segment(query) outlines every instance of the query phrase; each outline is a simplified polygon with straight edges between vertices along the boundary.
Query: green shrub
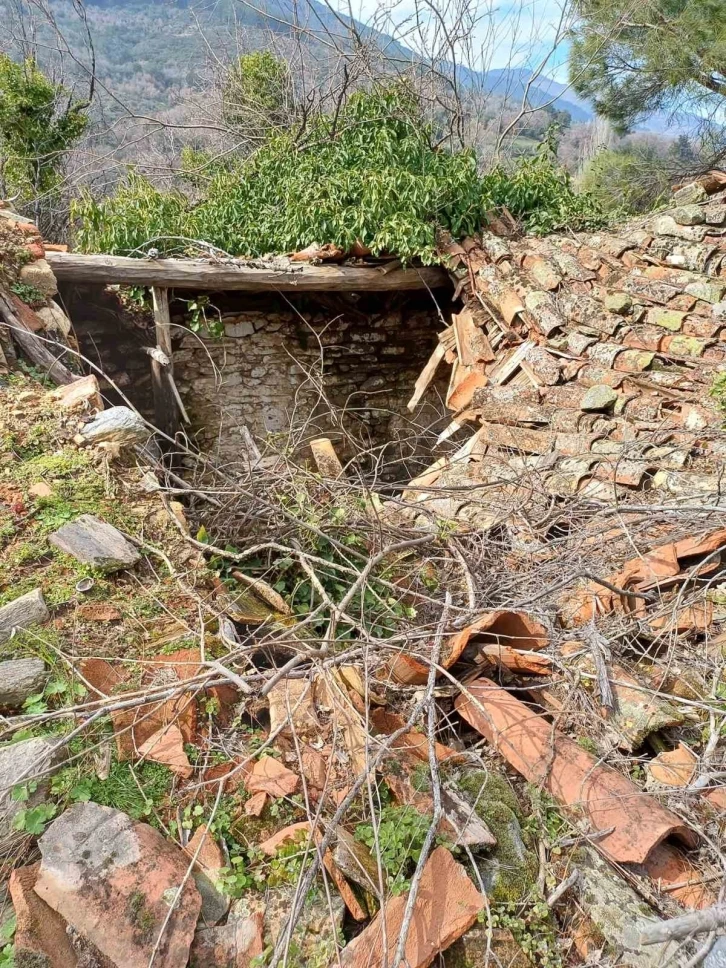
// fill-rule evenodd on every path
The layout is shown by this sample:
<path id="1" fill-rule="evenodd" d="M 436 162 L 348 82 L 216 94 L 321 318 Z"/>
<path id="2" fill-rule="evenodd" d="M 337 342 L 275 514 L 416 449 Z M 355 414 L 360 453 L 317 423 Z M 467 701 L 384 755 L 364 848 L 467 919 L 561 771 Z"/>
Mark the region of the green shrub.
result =
<path id="1" fill-rule="evenodd" d="M 406 261 L 418 256 L 425 264 L 436 261 L 436 230 L 445 228 L 458 238 L 479 230 L 489 210 L 504 204 L 533 231 L 543 232 L 566 226 L 577 230 L 602 220 L 598 206 L 574 191 L 566 174 L 556 166 L 547 147 L 510 170 L 500 167 L 481 177 L 473 151 L 449 152 L 436 146 L 432 127 L 425 122 L 417 99 L 406 87 L 400 85 L 352 96 L 337 116 L 319 115 L 310 122 L 303 143 L 287 131 L 274 136 L 250 157 L 218 169 L 206 186 L 205 196 L 195 205 L 179 193 L 163 193 L 133 171 L 114 196 L 97 201 L 85 194 L 72 209 L 80 223 L 76 242 L 82 250 L 137 255 L 150 244 L 165 254 L 183 251 L 189 240 L 201 240 L 235 255 L 257 256 L 294 251 L 313 243 L 334 243 L 346 249 L 359 240 L 376 254 L 390 251 Z"/>

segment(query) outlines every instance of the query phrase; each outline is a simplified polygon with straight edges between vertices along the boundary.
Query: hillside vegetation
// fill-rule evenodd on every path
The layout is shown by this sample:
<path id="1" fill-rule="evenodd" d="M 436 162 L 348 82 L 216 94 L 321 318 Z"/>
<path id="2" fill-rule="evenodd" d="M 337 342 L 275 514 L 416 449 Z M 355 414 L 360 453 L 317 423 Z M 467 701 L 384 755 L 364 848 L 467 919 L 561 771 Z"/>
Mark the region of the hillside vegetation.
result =
<path id="1" fill-rule="evenodd" d="M 446 229 L 458 238 L 479 229 L 492 209 L 505 206 L 532 231 L 545 232 L 568 226 L 576 230 L 602 221 L 601 209 L 590 199 L 573 191 L 567 173 L 555 166 L 545 145 L 535 157 L 521 161 L 512 169 L 497 167 L 481 176 L 473 151 L 452 153 L 437 147 L 434 128 L 424 122 L 417 98 L 403 85 L 353 95 L 337 115 L 319 114 L 308 127 L 304 141 L 290 131 L 275 135 L 250 158 L 225 164 L 208 162 L 209 179 L 200 201 L 194 203 L 181 191 L 163 192 L 134 172 L 114 195 L 97 200 L 87 193 L 73 208 L 79 223 L 77 244 L 87 252 L 142 255 L 150 245 L 165 255 L 186 250 L 197 239 L 232 254 L 254 256 L 293 251 L 314 243 L 331 243 L 347 251 L 358 241 L 375 253 L 392 252 L 407 260 L 418 257 L 427 264 L 435 259 L 437 229 Z"/>

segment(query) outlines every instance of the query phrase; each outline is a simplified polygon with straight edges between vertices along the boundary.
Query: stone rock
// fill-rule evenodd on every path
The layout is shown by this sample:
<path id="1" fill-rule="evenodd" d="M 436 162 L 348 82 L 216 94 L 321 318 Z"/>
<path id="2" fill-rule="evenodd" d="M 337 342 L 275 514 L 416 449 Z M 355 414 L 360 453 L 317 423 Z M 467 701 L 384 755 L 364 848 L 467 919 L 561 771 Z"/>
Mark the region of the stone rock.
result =
<path id="1" fill-rule="evenodd" d="M 585 412 L 601 411 L 609 408 L 614 405 L 618 398 L 617 392 L 611 387 L 604 384 L 599 384 L 589 388 L 582 399 L 580 405 L 580 409 Z"/>
<path id="2" fill-rule="evenodd" d="M 72 326 L 71 322 L 62 309 L 52 299 L 47 306 L 36 311 L 43 324 L 46 331 L 55 332 L 60 332 L 63 336 L 67 336 L 71 333 Z"/>
<path id="3" fill-rule="evenodd" d="M 424 868 L 405 947 L 405 960 L 409 968 L 428 968 L 438 956 L 471 928 L 485 904 L 485 898 L 477 891 L 462 865 L 456 862 L 450 852 L 444 847 L 438 847 L 430 856 Z M 390 899 L 378 916 L 341 952 L 340 963 L 345 968 L 360 968 L 392 962 L 400 933 L 407 901 L 407 894 Z M 383 935 L 380 918 L 385 918 L 387 950 L 383 949 Z"/>
<path id="4" fill-rule="evenodd" d="M 193 875 L 198 890 L 202 899 L 201 920 L 208 926 L 216 925 L 224 918 L 232 900 L 219 889 L 220 872 L 227 865 L 221 850 L 214 837 L 208 830 L 206 824 L 202 824 L 195 832 L 184 850 L 190 859 L 197 855 Z"/>
<path id="5" fill-rule="evenodd" d="M 619 964 L 627 965 L 631 968 L 661 968 L 672 958 L 677 959 L 679 950 L 675 942 L 645 946 L 640 945 L 640 934 L 645 924 L 657 919 L 656 915 L 594 849 L 582 846 L 572 853 L 568 862 L 579 870 L 581 875 L 575 890 L 579 905 L 593 923 L 602 937 L 606 955 L 611 957 Z"/>
<path id="6" fill-rule="evenodd" d="M 233 323 L 225 323 L 225 335 L 231 338 L 239 338 L 253 336 L 255 331 L 252 322 L 244 320 L 241 320 Z"/>
<path id="7" fill-rule="evenodd" d="M 706 214 L 703 208 L 698 205 L 685 205 L 673 210 L 670 214 L 677 224 L 684 226 L 692 226 L 705 224 L 706 218 Z"/>
<path id="8" fill-rule="evenodd" d="M 0 845 L 4 845 L 6 838 L 13 839 L 12 825 L 16 816 L 21 809 L 32 807 L 44 799 L 48 784 L 47 777 L 43 778 L 27 800 L 20 802 L 12 799 L 12 790 L 14 786 L 28 782 L 34 778 L 35 774 L 60 765 L 65 757 L 63 751 L 56 749 L 57 743 L 47 738 L 41 737 L 26 740 L 0 748 Z"/>
<path id="9" fill-rule="evenodd" d="M 53 296 L 57 293 L 57 281 L 49 263 L 44 259 L 40 259 L 26 265 L 20 270 L 19 277 L 21 283 L 25 285 L 32 286 L 49 298 Z"/>
<path id="10" fill-rule="evenodd" d="M 106 572 L 111 572 L 131 567 L 139 560 L 141 554 L 123 536 L 117 529 L 93 515 L 82 515 L 74 521 L 63 526 L 51 535 L 49 539 L 53 545 L 83 563 Z"/>
<path id="11" fill-rule="evenodd" d="M 187 873 L 188 857 L 147 824 L 137 823 L 120 811 L 88 802 L 74 805 L 53 822 L 39 841 L 42 858 L 35 890 L 42 899 L 118 968 L 147 968 L 163 926 L 167 922 L 154 961 L 161 968 L 185 968 L 202 900 L 192 880 L 187 880 L 170 917 L 170 909 Z"/>
<path id="12" fill-rule="evenodd" d="M 42 660 L 29 658 L 0 662 L 0 707 L 19 707 L 32 694 L 42 692 L 48 675 L 45 664 Z"/>
<path id="13" fill-rule="evenodd" d="M 77 379 L 73 383 L 59 387 L 52 392 L 52 397 L 59 402 L 60 408 L 69 410 L 77 408 L 92 408 L 103 411 L 103 404 L 97 379 L 93 374 L 85 377 Z"/>
<path id="14" fill-rule="evenodd" d="M 38 588 L 8 603 L 0 609 L 0 643 L 7 641 L 11 636 L 14 628 L 26 629 L 38 624 L 43 624 L 49 620 L 50 614 L 45 603 L 41 589 Z"/>
<path id="15" fill-rule="evenodd" d="M 478 860 L 477 865 L 488 896 L 497 902 L 516 903 L 531 895 L 537 881 L 539 863 L 536 855 L 525 843 L 520 822 L 522 817 L 520 805 L 512 788 L 503 775 L 493 770 L 450 768 L 446 767 L 443 774 L 447 783 L 451 780 L 470 809 L 483 820 L 496 839 L 496 845 L 492 847 Z"/>
<path id="16" fill-rule="evenodd" d="M 127 407 L 119 406 L 110 408 L 100 413 L 82 429 L 81 435 L 85 441 L 94 444 L 105 442 L 126 446 L 145 443 L 152 434 L 139 415 Z"/>
<path id="17" fill-rule="evenodd" d="M 291 941 L 299 952 L 299 965 L 337 965 L 338 937 L 342 929 L 345 907 L 343 900 L 333 891 L 329 903 L 324 890 L 316 887 L 309 892 L 302 910 L 293 930 Z M 268 944 L 276 945 L 281 932 L 286 926 L 296 894 L 295 885 L 286 885 L 280 887 L 268 888 L 266 892 L 249 892 L 233 904 L 230 921 L 239 918 L 245 919 L 261 915 L 264 919 L 264 936 Z"/>
<path id="18" fill-rule="evenodd" d="M 263 915 L 259 913 L 251 917 L 231 921 L 224 926 L 197 930 L 191 949 L 190 968 L 249 968 L 254 958 L 260 958 L 264 951 L 263 932 Z"/>
<path id="19" fill-rule="evenodd" d="M 346 877 L 363 888 L 363 890 L 379 898 L 381 894 L 378 865 L 370 850 L 341 826 L 337 832 L 337 840 L 333 855 L 334 861 Z M 384 892 L 386 887 L 385 870 L 382 871 Z"/>
<path id="20" fill-rule="evenodd" d="M 67 925 L 64 919 L 47 905 L 34 891 L 40 864 L 18 868 L 12 872 L 9 883 L 16 919 L 16 930 L 14 940 L 15 965 L 42 968 L 76 968 L 78 960 L 66 930 Z"/>

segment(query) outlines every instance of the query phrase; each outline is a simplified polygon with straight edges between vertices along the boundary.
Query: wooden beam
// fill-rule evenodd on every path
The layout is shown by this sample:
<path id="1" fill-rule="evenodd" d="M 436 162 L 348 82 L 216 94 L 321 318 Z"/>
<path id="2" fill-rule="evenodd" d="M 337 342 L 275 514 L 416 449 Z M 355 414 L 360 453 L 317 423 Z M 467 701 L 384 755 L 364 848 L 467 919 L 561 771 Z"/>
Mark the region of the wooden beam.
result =
<path id="1" fill-rule="evenodd" d="M 253 268 L 240 263 L 214 263 L 196 260 L 160 259 L 137 259 L 115 256 L 47 252 L 47 258 L 59 282 L 132 285 L 165 288 L 206 290 L 291 291 L 394 291 L 433 288 L 451 285 L 447 273 L 439 267 L 408 268 L 385 272 L 379 268 L 325 265 L 313 266 L 290 263 L 282 268 Z"/>
<path id="2" fill-rule="evenodd" d="M 179 427 L 179 412 L 173 386 L 171 328 L 168 292 L 165 288 L 154 287 L 152 291 L 153 307 L 155 322 L 157 346 L 168 359 L 168 363 L 163 364 L 153 357 L 151 359 L 153 395 L 154 399 L 155 421 L 157 428 L 173 439 Z"/>
<path id="3" fill-rule="evenodd" d="M 24 323 L 7 294 L 0 291 L 0 316 L 8 326 L 13 340 L 27 357 L 58 385 L 67 385 L 81 378 L 76 374 L 72 373 L 61 361 L 56 358 L 49 348 L 52 344 L 41 339 Z"/>

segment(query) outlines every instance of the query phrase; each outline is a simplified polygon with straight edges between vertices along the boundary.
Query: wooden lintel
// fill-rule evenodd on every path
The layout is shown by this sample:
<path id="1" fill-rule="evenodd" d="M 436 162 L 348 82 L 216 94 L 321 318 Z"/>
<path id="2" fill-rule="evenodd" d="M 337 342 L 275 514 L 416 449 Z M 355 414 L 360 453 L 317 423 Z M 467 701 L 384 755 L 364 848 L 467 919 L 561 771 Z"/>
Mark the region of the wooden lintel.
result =
<path id="1" fill-rule="evenodd" d="M 47 259 L 60 282 L 130 285 L 182 289 L 210 290 L 287 291 L 393 291 L 435 288 L 450 285 L 447 273 L 440 267 L 408 268 L 385 272 L 379 268 L 329 265 L 301 265 L 293 263 L 283 267 L 256 268 L 234 262 L 216 263 L 198 260 L 162 259 L 133 259 L 128 257 L 47 252 Z"/>

